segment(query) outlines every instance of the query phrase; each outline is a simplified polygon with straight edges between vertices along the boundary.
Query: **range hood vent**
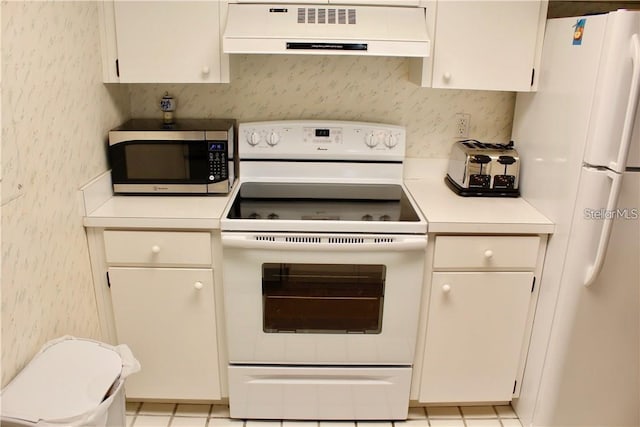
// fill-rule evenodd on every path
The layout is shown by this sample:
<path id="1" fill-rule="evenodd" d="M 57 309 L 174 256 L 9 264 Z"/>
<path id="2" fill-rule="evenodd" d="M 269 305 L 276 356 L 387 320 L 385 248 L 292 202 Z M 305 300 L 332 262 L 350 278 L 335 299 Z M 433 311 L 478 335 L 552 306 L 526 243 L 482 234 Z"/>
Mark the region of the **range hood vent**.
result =
<path id="1" fill-rule="evenodd" d="M 297 24 L 345 24 L 356 25 L 356 16 L 357 10 L 354 8 L 336 8 L 324 7 L 320 8 L 312 7 L 297 7 Z"/>
<path id="2" fill-rule="evenodd" d="M 223 49 L 224 53 L 277 54 L 354 55 L 416 57 L 429 57 L 430 47 L 424 8 L 408 7 L 349 6 L 335 5 L 299 5 L 229 4 L 227 23 L 223 39 Z"/>

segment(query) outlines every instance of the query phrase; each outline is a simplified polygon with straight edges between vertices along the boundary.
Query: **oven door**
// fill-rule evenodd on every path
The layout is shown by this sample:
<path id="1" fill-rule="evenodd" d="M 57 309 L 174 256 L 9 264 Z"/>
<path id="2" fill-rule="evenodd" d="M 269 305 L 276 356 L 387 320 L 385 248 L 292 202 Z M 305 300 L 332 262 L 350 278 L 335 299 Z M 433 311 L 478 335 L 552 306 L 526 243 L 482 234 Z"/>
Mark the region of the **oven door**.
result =
<path id="1" fill-rule="evenodd" d="M 387 235 L 381 236 L 346 235 L 243 233 L 223 232 L 223 281 L 229 349 L 229 359 L 232 364 L 305 364 L 409 365 L 413 362 L 426 246 L 426 236 Z"/>

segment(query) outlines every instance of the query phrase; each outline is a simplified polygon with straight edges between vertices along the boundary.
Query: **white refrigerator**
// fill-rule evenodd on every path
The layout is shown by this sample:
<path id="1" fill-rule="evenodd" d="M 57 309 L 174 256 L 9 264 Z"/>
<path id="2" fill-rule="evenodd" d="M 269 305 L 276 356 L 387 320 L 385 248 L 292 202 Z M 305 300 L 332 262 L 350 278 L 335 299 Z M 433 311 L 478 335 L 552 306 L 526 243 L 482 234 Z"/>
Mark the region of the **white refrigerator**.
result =
<path id="1" fill-rule="evenodd" d="M 547 20 L 537 92 L 517 94 L 513 134 L 522 162 L 521 177 L 521 195 L 557 224 L 549 242 L 532 336 L 520 396 L 512 403 L 524 426 L 640 427 L 640 119 L 637 106 L 640 87 L 640 12 L 618 11 L 608 14 Z"/>

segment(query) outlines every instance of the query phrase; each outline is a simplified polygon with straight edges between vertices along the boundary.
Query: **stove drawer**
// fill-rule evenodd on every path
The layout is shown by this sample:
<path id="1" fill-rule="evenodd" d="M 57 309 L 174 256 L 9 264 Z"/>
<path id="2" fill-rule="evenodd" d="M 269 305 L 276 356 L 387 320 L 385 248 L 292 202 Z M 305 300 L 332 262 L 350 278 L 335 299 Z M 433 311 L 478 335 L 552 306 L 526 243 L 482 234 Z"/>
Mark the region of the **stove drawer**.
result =
<path id="1" fill-rule="evenodd" d="M 207 232 L 148 231 L 106 230 L 104 234 L 105 250 L 107 262 L 111 265 L 146 265 L 150 266 L 169 265 L 211 266 L 212 262 L 211 245 L 211 235 Z"/>
<path id="2" fill-rule="evenodd" d="M 405 420 L 408 412 L 409 394 L 412 368 L 408 367 L 312 367 L 244 366 L 230 365 L 229 370 L 230 414 L 232 418 L 339 420 Z"/>
<path id="3" fill-rule="evenodd" d="M 453 269 L 457 268 L 466 269 L 519 269 L 532 270 L 536 268 L 540 241 L 540 236 L 436 236 L 433 266 L 437 269 Z"/>

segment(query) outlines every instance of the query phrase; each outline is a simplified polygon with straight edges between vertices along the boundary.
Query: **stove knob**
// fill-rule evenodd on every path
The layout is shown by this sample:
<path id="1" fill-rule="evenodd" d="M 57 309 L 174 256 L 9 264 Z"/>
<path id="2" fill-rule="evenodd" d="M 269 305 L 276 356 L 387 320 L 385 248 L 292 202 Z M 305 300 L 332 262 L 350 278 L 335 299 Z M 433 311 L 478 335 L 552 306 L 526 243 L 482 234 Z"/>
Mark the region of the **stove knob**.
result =
<path id="1" fill-rule="evenodd" d="M 390 133 L 386 136 L 384 143 L 386 147 L 390 148 L 394 148 L 398 143 L 398 138 L 397 136 Z"/>
<path id="2" fill-rule="evenodd" d="M 261 215 L 258 213 L 254 213 L 256 212 L 252 213 L 247 217 L 250 219 L 261 219 Z"/>
<path id="3" fill-rule="evenodd" d="M 361 219 L 364 221 L 371 221 L 373 220 L 373 216 L 368 214 L 364 214 L 366 215 L 363 215 Z"/>
<path id="4" fill-rule="evenodd" d="M 373 132 L 369 132 L 365 137 L 365 144 L 370 148 L 372 148 L 378 145 L 379 141 L 377 135 Z"/>
<path id="5" fill-rule="evenodd" d="M 274 131 L 273 131 L 268 135 L 267 139 L 267 143 L 269 146 L 273 146 L 277 145 L 280 140 L 280 135 Z"/>
<path id="6" fill-rule="evenodd" d="M 279 215 L 275 213 L 272 213 L 268 215 L 268 219 L 273 220 L 279 219 Z"/>
<path id="7" fill-rule="evenodd" d="M 382 221 L 390 221 L 391 219 L 391 217 L 390 216 L 385 214 L 385 215 L 380 216 L 379 220 Z"/>
<path id="8" fill-rule="evenodd" d="M 247 141 L 249 145 L 254 146 L 255 146 L 259 143 L 261 138 L 259 134 L 257 132 L 253 131 L 254 132 L 249 133 L 247 137 Z"/>

